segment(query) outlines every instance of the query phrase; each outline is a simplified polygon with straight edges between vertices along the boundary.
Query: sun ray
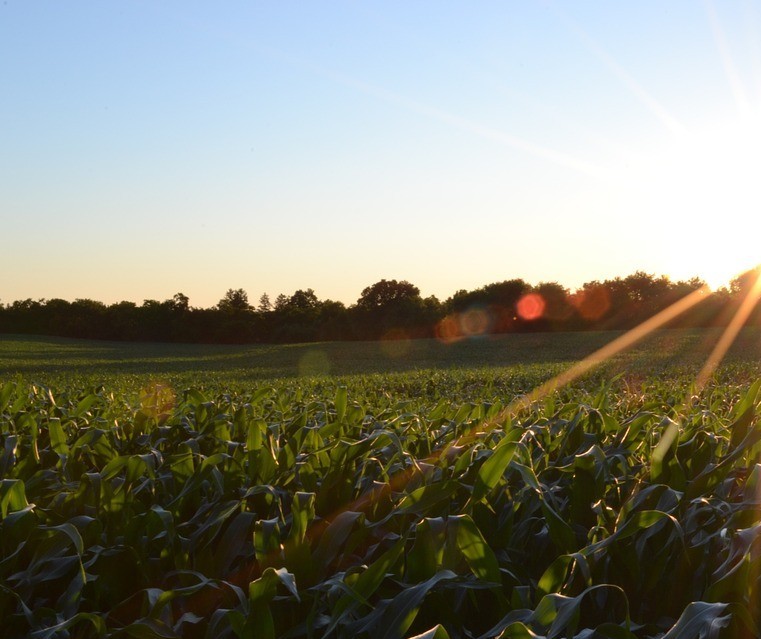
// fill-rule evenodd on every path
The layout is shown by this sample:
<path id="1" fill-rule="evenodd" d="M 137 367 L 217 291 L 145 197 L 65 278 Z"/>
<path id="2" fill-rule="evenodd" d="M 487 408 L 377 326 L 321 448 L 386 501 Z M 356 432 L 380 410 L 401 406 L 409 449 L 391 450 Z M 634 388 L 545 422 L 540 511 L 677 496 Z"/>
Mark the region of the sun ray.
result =
<path id="1" fill-rule="evenodd" d="M 491 430 L 498 427 L 535 402 L 577 379 L 589 371 L 617 354 L 625 351 L 654 331 L 706 299 L 709 290 L 706 285 L 684 297 L 652 317 L 588 356 L 578 363 L 546 382 L 530 393 L 513 401 L 495 417 L 473 427 L 457 439 L 454 443 L 436 451 L 420 462 L 428 464 L 436 463 L 447 451 L 464 443 L 473 436 L 477 428 L 481 432 Z M 412 466 L 397 472 L 385 483 L 376 485 L 350 503 L 338 509 L 314 526 L 306 533 L 312 538 L 318 537 L 331 521 L 340 514 L 347 511 L 365 511 L 389 491 L 400 491 L 418 471 L 417 466 Z"/>
<path id="2" fill-rule="evenodd" d="M 498 427 L 534 403 L 577 379 L 614 356 L 627 350 L 653 332 L 706 299 L 711 291 L 706 285 L 689 294 L 647 320 L 591 354 L 565 371 L 542 384 L 530 393 L 514 400 L 494 418 L 473 427 L 457 439 L 454 443 L 435 451 L 420 462 L 428 464 L 435 463 L 449 451 L 466 442 L 476 433 L 488 431 Z M 402 490 L 419 470 L 419 466 L 415 464 L 397 472 L 384 483 L 378 483 L 349 503 L 337 509 L 328 516 L 312 524 L 305 534 L 311 540 L 317 539 L 337 516 L 347 511 L 364 512 L 389 492 Z M 731 326 L 720 340 L 721 348 L 731 343 L 755 304 L 761 297 L 761 269 L 759 275 L 734 318 Z M 654 452 L 654 457 L 665 454 L 665 450 L 678 432 L 676 424 L 670 424 L 662 436 L 661 441 Z M 722 354 L 718 344 L 708 361 L 716 361 L 716 355 Z M 236 571 L 236 574 L 244 574 L 251 567 L 247 566 Z"/>
<path id="3" fill-rule="evenodd" d="M 750 65 L 753 83 L 751 92 L 753 96 L 752 101 L 758 103 L 761 99 L 761 31 L 758 27 L 761 22 L 761 12 L 752 0 L 746 0 L 743 4 L 744 9 L 743 14 L 749 48 L 749 54 L 748 58 Z"/>
<path id="4" fill-rule="evenodd" d="M 337 71 L 321 67 L 307 61 L 301 61 L 302 65 L 309 68 L 316 73 L 339 83 L 410 111 L 444 123 L 477 136 L 523 152 L 563 167 L 597 178 L 608 177 L 610 172 L 603 167 L 552 148 L 543 146 L 514 135 L 469 119 L 423 103 L 398 93 L 349 76 Z"/>
<path id="5" fill-rule="evenodd" d="M 683 414 L 684 410 L 693 407 L 697 400 L 699 394 L 705 387 L 728 350 L 731 346 L 748 317 L 761 297 L 761 267 L 758 267 L 755 281 L 709 355 L 704 365 L 696 377 L 695 390 L 681 405 L 675 413 Z M 653 462 L 661 462 L 679 433 L 679 426 L 678 422 L 671 421 L 662 434 L 661 438 L 652 454 Z"/>
<path id="6" fill-rule="evenodd" d="M 387 89 L 280 51 L 239 41 L 237 45 L 266 54 L 387 103 L 560 166 L 595 177 L 605 177 L 609 174 L 605 168 L 469 119 Z M 657 329 L 709 297 L 707 287 L 702 287 L 585 358 L 524 396 L 515 399 L 495 417 L 479 424 L 458 439 L 454 444 L 435 451 L 423 463 L 436 462 L 449 450 L 473 436 L 476 430 L 487 431 L 499 427 L 511 418 L 538 401 L 579 378 L 616 355 L 626 351 Z M 683 134 L 686 128 L 650 93 L 583 29 L 553 5 L 556 12 L 592 54 L 613 73 L 638 101 L 672 133 Z M 754 306 L 761 296 L 761 272 L 751 291 L 744 299 L 698 375 L 696 384 L 701 388 L 705 385 L 725 355 Z M 387 492 L 402 489 L 418 471 L 417 466 L 411 466 L 389 477 L 387 482 L 378 484 L 312 526 L 306 534 L 311 538 L 317 537 L 337 515 L 348 510 L 365 511 Z M 735 67 L 713 6 L 707 2 L 709 18 L 729 82 L 741 111 L 749 109 L 749 104 Z M 670 431 L 664 435 L 664 442 L 674 434 Z"/>
<path id="7" fill-rule="evenodd" d="M 262 55 L 277 59 L 293 67 L 302 69 L 390 104 L 443 123 L 458 129 L 560 166 L 597 178 L 611 178 L 611 171 L 594 163 L 530 141 L 520 137 L 429 105 L 407 96 L 356 78 L 337 70 L 326 67 L 294 54 L 269 46 L 243 39 L 205 24 L 193 23 L 192 26 L 198 30 L 230 43 L 243 50 L 254 51 Z M 175 18 L 189 24 L 182 16 L 175 16 Z"/>
<path id="8" fill-rule="evenodd" d="M 523 408 L 577 379 L 592 369 L 616 355 L 629 349 L 637 342 L 675 318 L 706 299 L 710 292 L 708 286 L 702 286 L 613 341 L 599 349 L 565 371 L 544 383 L 527 396 L 516 402 Z"/>
<path id="9" fill-rule="evenodd" d="M 644 106 L 673 133 L 680 134 L 685 133 L 685 127 L 649 92 L 632 76 L 600 45 L 577 23 L 553 2 L 547 3 L 556 15 L 578 38 L 584 46 L 608 68 L 623 85 L 627 87 L 639 102 Z"/>
<path id="10" fill-rule="evenodd" d="M 732 93 L 737 105 L 740 115 L 744 118 L 750 118 L 751 114 L 751 107 L 735 64 L 730 51 L 728 43 L 720 22 L 714 3 L 710 0 L 705 0 L 704 4 L 709 22 L 723 67 Z"/>
<path id="11" fill-rule="evenodd" d="M 698 391 L 704 387 L 723 359 L 753 309 L 761 298 L 761 268 L 759 268 L 754 283 L 742 301 L 740 306 L 718 341 L 696 379 Z"/>
<path id="12" fill-rule="evenodd" d="M 517 100 L 527 105 L 532 109 L 543 114 L 549 119 L 561 124 L 568 130 L 582 135 L 587 139 L 620 155 L 626 153 L 626 147 L 619 144 L 609 136 L 599 133 L 594 129 L 570 117 L 567 109 L 561 104 L 543 101 L 537 96 L 499 78 L 495 72 L 487 70 L 484 66 L 468 64 L 464 56 L 455 55 L 424 39 L 419 34 L 397 23 L 392 23 L 382 11 L 372 9 L 369 5 L 355 6 L 374 20 L 375 24 L 380 24 L 397 38 L 401 38 L 418 49 L 436 57 L 442 65 L 453 67 L 477 79 L 511 101 Z M 596 170 L 600 167 L 591 167 Z"/>

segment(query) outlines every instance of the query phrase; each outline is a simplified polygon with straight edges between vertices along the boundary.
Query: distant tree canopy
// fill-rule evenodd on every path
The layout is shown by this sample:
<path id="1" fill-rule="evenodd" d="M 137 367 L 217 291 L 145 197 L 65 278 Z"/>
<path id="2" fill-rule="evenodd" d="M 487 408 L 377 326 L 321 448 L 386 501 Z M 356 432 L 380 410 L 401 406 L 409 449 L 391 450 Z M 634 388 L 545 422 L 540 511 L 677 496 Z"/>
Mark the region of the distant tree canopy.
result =
<path id="1" fill-rule="evenodd" d="M 381 280 L 363 289 L 355 304 L 348 306 L 334 300 L 320 300 L 312 288 L 298 289 L 292 295 L 278 294 L 273 304 L 265 292 L 254 309 L 244 289 L 228 289 L 216 306 L 207 309 L 191 307 L 189 298 L 181 292 L 164 301 L 145 299 L 140 306 L 128 300 L 109 305 L 90 299 L 21 300 L 0 306 L 0 332 L 56 335 L 69 337 L 116 340 L 239 343 L 254 342 L 296 342 L 322 340 L 387 339 L 436 336 L 444 340 L 515 331 L 629 329 L 705 285 L 699 278 L 679 281 L 638 271 L 626 277 L 589 282 L 572 292 L 554 281 L 530 285 L 520 278 L 500 281 L 471 290 L 460 290 L 442 302 L 433 296 L 423 298 L 418 287 L 405 280 Z M 727 287 L 711 293 L 706 290 L 702 302 L 670 322 L 668 326 L 722 326 L 730 322 L 743 301 L 758 296 L 758 269 L 738 275 Z M 761 326 L 761 306 L 756 302 L 745 323 Z"/>
<path id="2" fill-rule="evenodd" d="M 383 279 L 378 282 L 364 289 L 360 297 L 357 302 L 357 307 L 364 310 L 377 310 L 388 309 L 407 304 L 416 304 L 420 299 L 420 292 L 418 288 L 405 280 L 400 282 L 396 280 L 387 280 Z"/>
<path id="3" fill-rule="evenodd" d="M 252 310 L 248 300 L 248 296 L 245 290 L 241 289 L 228 289 L 224 297 L 218 302 L 217 307 L 219 310 L 229 314 L 245 313 Z"/>

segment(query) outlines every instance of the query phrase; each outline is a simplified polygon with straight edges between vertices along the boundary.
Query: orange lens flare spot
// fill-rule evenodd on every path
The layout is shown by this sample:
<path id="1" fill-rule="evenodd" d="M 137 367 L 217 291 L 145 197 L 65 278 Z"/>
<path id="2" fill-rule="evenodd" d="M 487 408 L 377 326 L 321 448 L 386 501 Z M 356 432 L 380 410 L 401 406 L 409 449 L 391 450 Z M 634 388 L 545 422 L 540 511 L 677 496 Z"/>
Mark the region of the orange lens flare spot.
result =
<path id="1" fill-rule="evenodd" d="M 458 341 L 463 338 L 460 329 L 460 324 L 456 316 L 445 316 L 436 326 L 435 331 L 436 338 L 443 343 L 448 344 Z"/>
<path id="2" fill-rule="evenodd" d="M 170 386 L 162 382 L 152 382 L 140 390 L 139 396 L 141 412 L 149 417 L 156 418 L 169 415 L 176 405 L 176 398 L 174 393 Z"/>
<path id="3" fill-rule="evenodd" d="M 518 316 L 525 321 L 532 321 L 540 318 L 543 316 L 545 309 L 545 302 L 541 295 L 534 293 L 529 293 L 521 298 L 518 302 L 516 308 Z"/>
<path id="4" fill-rule="evenodd" d="M 485 310 L 478 308 L 472 308 L 461 314 L 459 321 L 461 331 L 464 335 L 469 337 L 482 335 L 488 332 L 491 326 L 491 317 Z"/>
<path id="5" fill-rule="evenodd" d="M 489 310 L 479 307 L 473 307 L 461 313 L 447 316 L 436 325 L 435 334 L 439 341 L 448 344 L 467 338 L 478 337 L 491 333 L 494 326 L 494 316 Z"/>
<path id="6" fill-rule="evenodd" d="M 610 297 L 607 289 L 601 286 L 598 287 L 588 288 L 578 293 L 572 297 L 572 303 L 577 309 L 583 319 L 594 320 L 600 319 L 610 308 Z"/>

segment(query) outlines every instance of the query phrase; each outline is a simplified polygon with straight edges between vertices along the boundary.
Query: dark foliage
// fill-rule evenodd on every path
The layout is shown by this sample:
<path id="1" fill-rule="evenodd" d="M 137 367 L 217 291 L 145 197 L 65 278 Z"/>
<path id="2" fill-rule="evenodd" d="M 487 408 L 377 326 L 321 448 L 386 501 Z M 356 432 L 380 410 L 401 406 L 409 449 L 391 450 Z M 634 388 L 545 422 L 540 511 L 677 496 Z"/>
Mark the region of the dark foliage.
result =
<path id="1" fill-rule="evenodd" d="M 0 332 L 128 341 L 247 343 L 255 342 L 282 343 L 333 340 L 355 340 L 398 339 L 436 336 L 445 340 L 506 332 L 629 329 L 704 286 L 701 280 L 674 281 L 639 271 L 624 278 L 588 282 L 572 293 L 556 282 L 544 282 L 533 286 L 520 279 L 505 280 L 468 291 L 462 289 L 443 302 L 432 296 L 423 299 L 418 288 L 409 282 L 383 279 L 365 289 L 355 304 L 347 307 L 341 302 L 319 299 L 313 289 L 297 290 L 290 296 L 278 294 L 273 305 L 265 292 L 257 307 L 252 306 L 244 289 L 229 289 L 213 309 L 191 308 L 188 297 L 180 293 L 165 301 L 146 300 L 140 305 L 126 301 L 108 305 L 89 299 L 20 300 L 0 306 Z M 705 300 L 672 321 L 669 326 L 684 327 L 722 326 L 728 324 L 754 287 L 756 270 L 739 275 L 728 287 L 705 295 Z M 761 325 L 761 306 L 756 304 L 745 324 Z"/>

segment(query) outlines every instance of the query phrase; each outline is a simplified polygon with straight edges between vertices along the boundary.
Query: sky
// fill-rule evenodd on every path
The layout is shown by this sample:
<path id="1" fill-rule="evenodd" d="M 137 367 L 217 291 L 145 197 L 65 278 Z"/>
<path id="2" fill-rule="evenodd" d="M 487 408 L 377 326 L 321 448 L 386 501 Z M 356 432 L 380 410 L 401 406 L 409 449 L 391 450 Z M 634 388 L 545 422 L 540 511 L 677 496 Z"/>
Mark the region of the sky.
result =
<path id="1" fill-rule="evenodd" d="M 251 300 L 312 287 L 319 298 L 354 303 L 364 288 L 381 279 L 405 279 L 443 300 L 457 291 L 508 279 L 558 282 L 572 290 L 584 283 L 644 271 L 677 279 L 699 276 L 715 287 L 761 261 L 761 0 L 640 2 L 632 3 L 509 1 L 259 2 L 5 0 L 0 11 L 0 304 L 27 298 L 92 298 L 108 303 L 189 295 L 191 306 L 212 307 L 229 288 L 245 288 Z"/>

